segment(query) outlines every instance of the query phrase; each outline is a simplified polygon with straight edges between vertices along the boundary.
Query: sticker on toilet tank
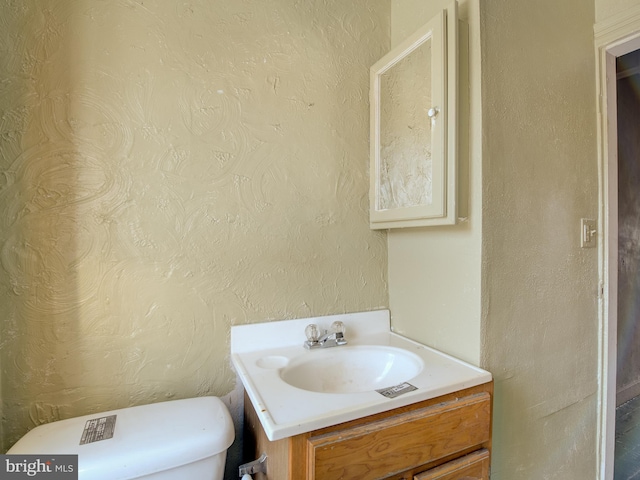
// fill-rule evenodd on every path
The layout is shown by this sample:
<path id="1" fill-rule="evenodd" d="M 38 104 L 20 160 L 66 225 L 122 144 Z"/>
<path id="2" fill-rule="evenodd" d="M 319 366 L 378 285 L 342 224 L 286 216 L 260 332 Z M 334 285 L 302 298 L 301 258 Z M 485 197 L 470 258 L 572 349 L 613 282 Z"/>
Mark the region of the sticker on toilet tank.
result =
<path id="1" fill-rule="evenodd" d="M 112 438 L 114 434 L 117 414 L 108 416 L 87 420 L 80 442 L 80 445 L 96 442 Z"/>
<path id="2" fill-rule="evenodd" d="M 388 398 L 394 398 L 411 391 L 417 390 L 417 387 L 414 386 L 407 382 L 405 382 L 398 385 L 377 390 L 376 391 L 382 395 Z"/>

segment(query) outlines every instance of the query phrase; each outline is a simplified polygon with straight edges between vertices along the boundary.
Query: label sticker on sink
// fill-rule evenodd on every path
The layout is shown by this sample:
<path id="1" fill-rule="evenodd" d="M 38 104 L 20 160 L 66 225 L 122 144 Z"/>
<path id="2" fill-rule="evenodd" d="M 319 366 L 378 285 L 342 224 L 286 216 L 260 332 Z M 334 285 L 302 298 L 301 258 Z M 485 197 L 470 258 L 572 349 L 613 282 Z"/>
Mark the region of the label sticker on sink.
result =
<path id="1" fill-rule="evenodd" d="M 380 394 L 388 398 L 394 398 L 406 393 L 407 393 L 418 389 L 414 386 L 407 382 L 405 382 L 398 385 L 381 389 L 375 390 Z"/>

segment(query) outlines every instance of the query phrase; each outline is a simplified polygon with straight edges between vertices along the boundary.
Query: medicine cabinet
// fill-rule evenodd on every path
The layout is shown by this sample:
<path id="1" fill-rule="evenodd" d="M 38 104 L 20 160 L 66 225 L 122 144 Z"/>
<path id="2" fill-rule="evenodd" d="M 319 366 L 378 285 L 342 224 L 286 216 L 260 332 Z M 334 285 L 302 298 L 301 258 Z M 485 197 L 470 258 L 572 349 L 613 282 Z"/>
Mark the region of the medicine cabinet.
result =
<path id="1" fill-rule="evenodd" d="M 458 80 L 458 25 L 457 4 L 454 2 L 377 62 L 370 69 L 371 134 L 370 139 L 370 228 L 375 229 L 455 224 L 457 217 L 457 102 Z"/>

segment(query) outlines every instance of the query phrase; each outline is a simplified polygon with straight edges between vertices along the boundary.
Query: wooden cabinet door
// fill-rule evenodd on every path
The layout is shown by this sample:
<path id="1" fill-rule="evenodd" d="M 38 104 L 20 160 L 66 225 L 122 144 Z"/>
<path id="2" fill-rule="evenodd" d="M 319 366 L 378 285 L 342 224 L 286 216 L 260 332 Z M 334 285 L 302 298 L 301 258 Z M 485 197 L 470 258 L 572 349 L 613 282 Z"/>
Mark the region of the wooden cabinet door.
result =
<path id="1" fill-rule="evenodd" d="M 383 478 L 424 465 L 435 460 L 474 449 L 490 439 L 490 394 L 483 392 L 365 424 L 311 437 L 307 439 L 307 478 L 317 480 L 355 479 L 362 480 L 371 480 Z M 441 477 L 448 480 L 461 477 Z M 428 476 L 424 479 L 440 478 Z"/>
<path id="2" fill-rule="evenodd" d="M 377 229 L 455 224 L 457 220 L 456 206 L 457 190 L 457 171 L 458 63 L 458 15 L 456 2 L 451 2 L 411 36 L 394 48 L 370 68 L 371 127 L 370 156 L 370 228 Z"/>
<path id="3" fill-rule="evenodd" d="M 489 480 L 490 455 L 488 450 L 483 449 L 457 459 L 435 468 L 414 476 L 414 480 Z"/>

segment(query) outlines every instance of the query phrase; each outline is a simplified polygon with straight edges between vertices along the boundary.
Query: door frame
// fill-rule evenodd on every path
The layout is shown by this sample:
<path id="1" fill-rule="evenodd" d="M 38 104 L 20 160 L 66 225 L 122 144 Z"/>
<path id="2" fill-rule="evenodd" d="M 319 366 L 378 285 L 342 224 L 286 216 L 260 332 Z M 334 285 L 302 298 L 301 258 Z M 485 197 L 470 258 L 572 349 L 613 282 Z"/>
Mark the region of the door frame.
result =
<path id="1" fill-rule="evenodd" d="M 617 296 L 618 216 L 618 183 L 616 81 L 616 58 L 627 53 L 640 49 L 640 4 L 596 24 L 594 28 L 594 39 L 596 59 L 596 88 L 598 116 L 597 122 L 599 201 L 598 267 L 600 287 L 598 307 L 599 326 L 598 341 L 598 407 L 597 416 L 598 470 L 597 479 L 602 480 L 612 480 L 614 467 L 617 345 Z"/>

